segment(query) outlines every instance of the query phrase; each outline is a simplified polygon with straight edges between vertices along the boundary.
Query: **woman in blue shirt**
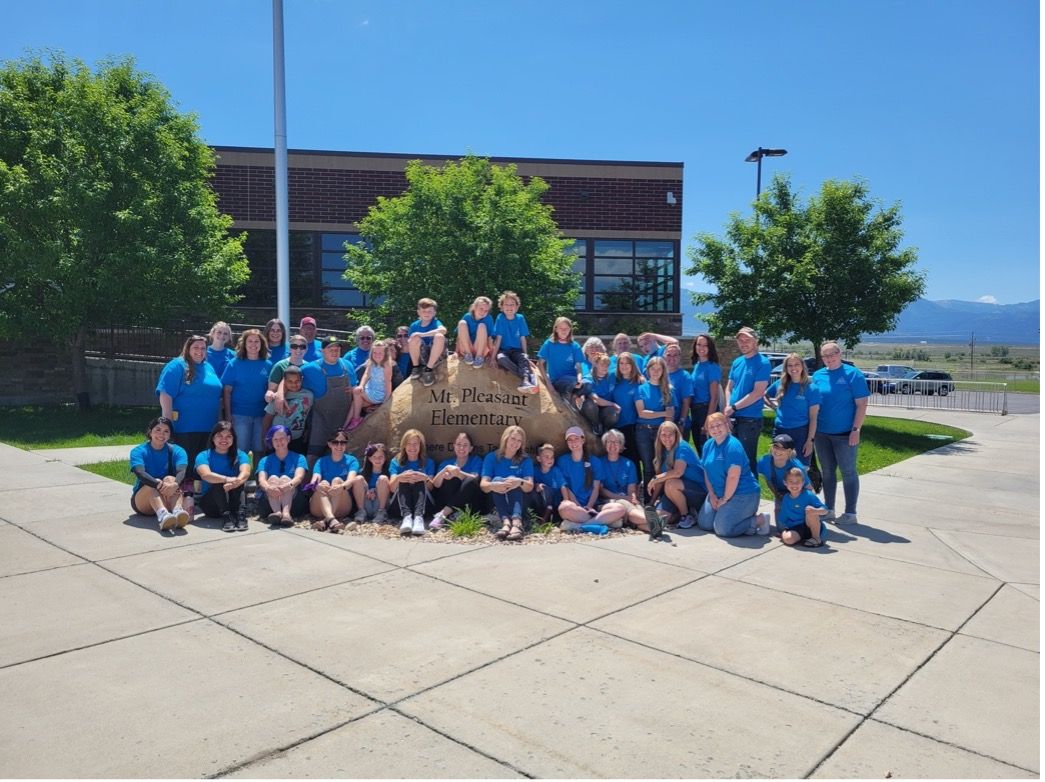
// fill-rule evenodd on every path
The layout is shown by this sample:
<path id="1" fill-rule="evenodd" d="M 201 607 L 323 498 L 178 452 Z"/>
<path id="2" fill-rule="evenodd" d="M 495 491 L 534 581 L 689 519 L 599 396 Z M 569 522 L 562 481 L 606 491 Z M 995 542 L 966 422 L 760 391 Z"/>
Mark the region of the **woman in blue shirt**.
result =
<path id="1" fill-rule="evenodd" d="M 191 519 L 190 512 L 183 507 L 184 502 L 181 486 L 188 463 L 188 458 L 183 448 L 170 442 L 173 423 L 169 418 L 161 416 L 150 421 L 146 431 L 147 441 L 133 448 L 129 456 L 130 470 L 136 477 L 131 498 L 131 504 L 135 514 L 156 515 L 161 532 L 186 526 Z"/>
<path id="2" fill-rule="evenodd" d="M 230 347 L 233 343 L 233 339 L 230 327 L 227 323 L 220 321 L 214 324 L 208 334 L 210 342 L 207 348 L 206 360 L 210 363 L 216 374 L 220 378 L 229 362 L 235 357 L 235 351 Z"/>
<path id="3" fill-rule="evenodd" d="M 664 359 L 653 355 L 647 360 L 646 375 L 649 381 L 639 387 L 635 397 L 635 403 L 637 419 L 635 434 L 641 465 L 643 482 L 647 483 L 654 473 L 654 453 L 658 429 L 664 421 L 674 421 L 674 414 L 679 406 L 668 380 Z"/>
<path id="4" fill-rule="evenodd" d="M 708 416 L 706 424 L 710 438 L 705 444 L 701 461 L 705 476 L 707 497 L 696 521 L 701 529 L 714 532 L 721 537 L 734 537 L 742 535 L 768 535 L 770 522 L 767 514 L 759 513 L 760 492 L 758 483 L 751 471 L 748 457 L 740 441 L 729 433 L 727 418 L 721 413 L 714 413 Z"/>
<path id="5" fill-rule="evenodd" d="M 811 459 L 820 403 L 820 392 L 812 382 L 802 358 L 791 352 L 784 361 L 782 377 L 768 387 L 764 396 L 766 403 L 776 411 L 773 436 L 787 434 L 794 443 L 798 458 L 807 469 Z"/>
<path id="6" fill-rule="evenodd" d="M 180 356 L 167 363 L 161 372 L 155 389 L 159 400 L 162 416 L 173 421 L 174 428 L 171 440 L 185 450 L 190 463 L 182 488 L 186 493 L 191 492 L 191 483 L 195 478 L 194 464 L 198 453 L 207 448 L 209 434 L 221 415 L 222 385 L 219 377 L 206 359 L 206 340 L 202 336 L 192 335 L 185 342 Z"/>
<path id="7" fill-rule="evenodd" d="M 695 523 L 693 515 L 705 500 L 706 492 L 702 482 L 703 474 L 698 456 L 688 442 L 683 439 L 679 428 L 672 421 L 664 421 L 657 430 L 656 449 L 653 470 L 646 483 L 651 506 L 662 496 L 658 509 L 666 522 L 676 520 L 681 529 L 690 529 Z"/>
<path id="8" fill-rule="evenodd" d="M 582 524 L 594 521 L 598 513 L 597 508 L 600 496 L 602 476 L 600 462 L 587 454 L 585 434 L 580 427 L 573 426 L 566 429 L 565 436 L 568 452 L 557 459 L 556 464 L 566 480 L 562 488 L 563 499 L 559 506 L 559 515 L 563 520 L 560 528 L 564 531 L 574 531 Z M 619 516 L 614 522 L 607 519 L 600 522 L 615 527 L 623 526 Z"/>
<path id="9" fill-rule="evenodd" d="M 281 320 L 277 318 L 273 318 L 268 321 L 263 331 L 269 351 L 268 359 L 272 362 L 273 366 L 280 361 L 288 357 L 287 338 L 288 340 L 287 329 Z"/>
<path id="10" fill-rule="evenodd" d="M 348 435 L 344 428 L 338 428 L 327 442 L 329 453 L 321 457 L 315 464 L 311 481 L 315 488 L 310 501 L 310 513 L 317 519 L 311 527 L 316 530 L 336 533 L 357 528 L 356 521 L 341 522 L 339 518 L 348 516 L 352 509 L 351 487 L 359 471 L 359 463 L 355 456 L 347 452 Z"/>
<path id="11" fill-rule="evenodd" d="M 290 433 L 286 427 L 277 425 L 270 428 L 266 435 L 266 445 L 274 451 L 263 458 L 258 467 L 257 480 L 259 491 L 259 515 L 267 518 L 268 524 L 289 527 L 294 525 L 294 516 L 304 516 L 308 506 L 308 498 L 301 489 L 306 480 L 307 462 L 303 455 L 289 451 Z"/>
<path id="12" fill-rule="evenodd" d="M 824 520 L 834 520 L 837 483 L 836 469 L 841 472 L 845 499 L 845 512 L 837 517 L 837 523 L 857 523 L 856 511 L 860 484 L 857 469 L 857 460 L 861 428 L 865 417 L 870 394 L 863 373 L 854 366 L 843 364 L 839 345 L 835 342 L 825 342 L 821 347 L 821 355 L 825 366 L 814 373 L 813 382 L 822 395 L 815 439 L 815 449 L 822 468 L 824 497 L 828 510 Z"/>
<path id="13" fill-rule="evenodd" d="M 247 531 L 248 527 L 243 499 L 243 488 L 251 473 L 251 463 L 248 455 L 239 449 L 233 424 L 226 420 L 219 420 L 212 430 L 209 439 L 209 448 L 198 455 L 195 466 L 201 482 L 200 507 L 206 516 L 223 519 L 223 532 Z"/>
<path id="14" fill-rule="evenodd" d="M 486 455 L 482 469 L 481 489 L 491 497 L 502 526 L 495 534 L 499 539 L 515 541 L 523 540 L 523 514 L 528 502 L 527 495 L 534 489 L 533 462 L 526 454 L 526 433 L 521 427 L 512 425 L 506 428 L 502 434 L 498 449 Z"/>
<path id="15" fill-rule="evenodd" d="M 626 445 L 624 455 L 637 463 L 640 457 L 636 441 L 636 425 L 638 418 L 635 402 L 636 396 L 645 379 L 639 372 L 636 362 L 631 353 L 625 352 L 617 356 L 615 383 L 612 394 L 612 399 L 620 407 L 617 428 L 624 434 Z"/>
<path id="16" fill-rule="evenodd" d="M 426 442 L 423 433 L 416 429 L 409 429 L 402 436 L 398 453 L 391 461 L 389 487 L 393 495 L 390 501 L 390 506 L 394 512 L 397 508 L 402 518 L 399 534 L 419 536 L 425 534 L 424 517 L 429 496 L 429 485 L 435 471 L 433 460 L 427 456 Z"/>
<path id="17" fill-rule="evenodd" d="M 602 435 L 602 443 L 607 456 L 593 458 L 599 462 L 602 479 L 600 487 L 600 506 L 598 514 L 592 519 L 592 523 L 603 523 L 609 526 L 618 526 L 614 522 L 627 521 L 641 531 L 649 533 L 650 529 L 638 493 L 638 478 L 636 465 L 629 459 L 621 455 L 624 447 L 624 436 L 619 430 L 611 429 Z"/>
<path id="18" fill-rule="evenodd" d="M 242 333 L 237 345 L 236 356 L 228 363 L 222 376 L 224 406 L 226 419 L 232 421 L 239 444 L 246 450 L 252 452 L 259 461 L 263 446 L 263 424 L 266 404 L 265 397 L 272 365 L 268 357 L 267 345 L 259 329 L 249 329 Z"/>
<path id="19" fill-rule="evenodd" d="M 477 512 L 485 512 L 487 504 L 479 486 L 482 469 L 482 458 L 474 453 L 474 443 L 469 433 L 461 431 L 453 441 L 454 456 L 441 464 L 432 479 L 434 506 L 438 508 L 428 528 L 437 531 L 459 511 L 467 507 Z"/>
<path id="20" fill-rule="evenodd" d="M 722 373 L 715 343 L 709 334 L 699 334 L 693 342 L 692 357 L 693 369 L 691 375 L 693 386 L 693 400 L 690 412 L 691 425 L 690 429 L 698 451 L 700 453 L 707 438 L 705 423 L 708 414 L 718 411 L 721 406 L 721 385 Z"/>

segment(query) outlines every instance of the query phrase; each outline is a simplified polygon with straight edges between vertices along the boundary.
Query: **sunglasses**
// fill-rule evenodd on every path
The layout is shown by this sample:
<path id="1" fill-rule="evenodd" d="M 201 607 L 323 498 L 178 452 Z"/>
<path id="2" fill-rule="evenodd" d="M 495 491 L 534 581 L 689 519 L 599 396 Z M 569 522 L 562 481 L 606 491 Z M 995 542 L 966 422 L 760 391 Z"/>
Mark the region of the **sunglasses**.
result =
<path id="1" fill-rule="evenodd" d="M 348 440 L 340 440 L 336 439 L 328 441 L 328 444 L 334 445 L 347 446 Z"/>
<path id="2" fill-rule="evenodd" d="M 361 342 L 364 341 L 373 341 L 374 337 L 370 336 L 360 336 L 357 340 Z"/>
<path id="3" fill-rule="evenodd" d="M 306 350 L 308 346 L 301 344 L 291 344 L 290 347 L 291 350 L 295 350 L 299 349 L 302 350 Z"/>

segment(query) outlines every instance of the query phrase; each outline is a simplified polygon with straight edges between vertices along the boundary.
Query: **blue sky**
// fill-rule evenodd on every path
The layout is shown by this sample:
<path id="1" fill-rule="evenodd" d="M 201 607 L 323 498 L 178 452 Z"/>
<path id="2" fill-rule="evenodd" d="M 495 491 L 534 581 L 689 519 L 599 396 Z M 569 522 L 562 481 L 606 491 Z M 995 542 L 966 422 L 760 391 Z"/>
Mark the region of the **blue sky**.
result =
<path id="1" fill-rule="evenodd" d="M 788 173 L 802 193 L 813 194 L 824 179 L 862 177 L 882 203 L 902 202 L 907 245 L 918 247 L 928 298 L 1020 302 L 1039 297 L 1039 10 L 1033 0 L 715 1 L 517 0 L 285 0 L 289 146 L 293 148 L 599 159 L 680 161 L 685 164 L 684 247 L 698 231 L 721 233 L 730 211 L 748 212 L 755 188 L 755 167 L 743 158 L 758 146 L 787 148 L 790 154 L 764 163 L 763 182 L 776 171 Z M 198 113 L 203 139 L 217 145 L 272 146 L 271 3 L 263 0 L 36 0 L 4 3 L 0 59 L 21 58 L 27 49 L 57 48 L 91 63 L 110 55 L 134 55 L 139 67 L 165 82 L 181 109 Z"/>

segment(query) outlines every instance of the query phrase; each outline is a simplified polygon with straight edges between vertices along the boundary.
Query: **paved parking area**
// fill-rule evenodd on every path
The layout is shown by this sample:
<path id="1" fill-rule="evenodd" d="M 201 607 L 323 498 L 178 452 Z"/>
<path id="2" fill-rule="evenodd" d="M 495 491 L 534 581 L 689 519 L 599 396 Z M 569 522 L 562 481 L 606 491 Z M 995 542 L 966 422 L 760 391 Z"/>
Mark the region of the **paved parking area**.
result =
<path id="1" fill-rule="evenodd" d="M 67 464 L 87 455 L 30 453 L 0 445 L 0 680 L 0 777 L 914 777 L 1037 777 L 1040 771 L 1039 706 L 1039 415 L 994 416 L 923 411 L 894 412 L 969 428 L 975 436 L 863 477 L 859 526 L 831 528 L 828 547 L 793 551 L 773 539 L 722 540 L 695 530 L 673 532 L 669 543 L 631 536 L 559 546 L 453 545 L 279 530 L 252 523 L 250 533 L 229 536 L 204 523 L 170 539 L 129 514 L 127 488 Z"/>

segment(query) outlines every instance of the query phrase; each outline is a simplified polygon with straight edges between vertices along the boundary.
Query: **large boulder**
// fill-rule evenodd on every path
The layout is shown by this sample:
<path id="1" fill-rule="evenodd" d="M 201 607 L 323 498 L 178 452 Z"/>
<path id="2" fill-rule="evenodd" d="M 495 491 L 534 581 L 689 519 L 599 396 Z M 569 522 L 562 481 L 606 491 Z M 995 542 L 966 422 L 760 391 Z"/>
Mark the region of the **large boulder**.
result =
<path id="1" fill-rule="evenodd" d="M 527 449 L 532 455 L 540 444 L 548 442 L 554 445 L 558 453 L 566 453 L 564 433 L 569 426 L 580 426 L 586 434 L 589 453 L 602 453 L 601 445 L 582 416 L 566 406 L 558 393 L 540 377 L 538 394 L 518 392 L 519 378 L 497 367 L 475 368 L 458 361 L 457 355 L 452 354 L 435 369 L 435 384 L 425 388 L 418 378 L 407 379 L 392 393 L 392 398 L 366 417 L 363 424 L 350 435 L 349 450 L 360 454 L 368 442 L 384 442 L 392 453 L 397 452 L 403 433 L 414 427 L 425 434 L 428 453 L 437 463 L 451 457 L 453 440 L 463 430 L 473 437 L 477 453 L 484 454 L 498 448 L 503 430 L 510 425 L 520 425 L 527 434 Z"/>

